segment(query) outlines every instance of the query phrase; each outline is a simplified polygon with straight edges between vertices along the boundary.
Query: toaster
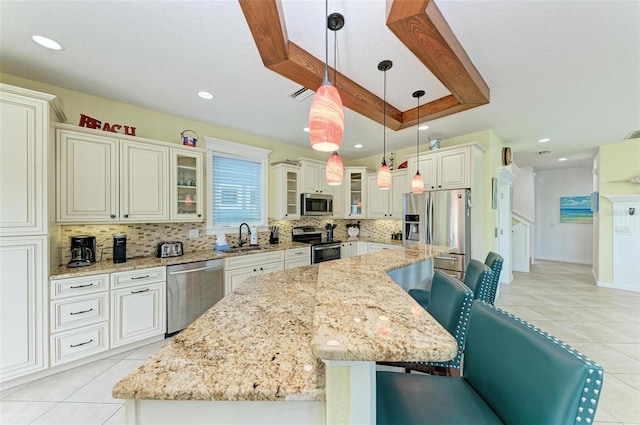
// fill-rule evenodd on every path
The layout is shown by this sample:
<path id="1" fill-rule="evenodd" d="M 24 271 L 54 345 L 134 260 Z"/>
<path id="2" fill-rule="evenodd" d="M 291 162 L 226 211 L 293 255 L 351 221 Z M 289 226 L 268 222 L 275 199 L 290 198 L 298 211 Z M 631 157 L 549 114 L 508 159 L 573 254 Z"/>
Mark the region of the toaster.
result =
<path id="1" fill-rule="evenodd" d="M 157 258 L 163 258 L 179 256 L 183 256 L 183 246 L 182 242 L 174 241 L 168 242 L 160 242 L 157 247 Z"/>

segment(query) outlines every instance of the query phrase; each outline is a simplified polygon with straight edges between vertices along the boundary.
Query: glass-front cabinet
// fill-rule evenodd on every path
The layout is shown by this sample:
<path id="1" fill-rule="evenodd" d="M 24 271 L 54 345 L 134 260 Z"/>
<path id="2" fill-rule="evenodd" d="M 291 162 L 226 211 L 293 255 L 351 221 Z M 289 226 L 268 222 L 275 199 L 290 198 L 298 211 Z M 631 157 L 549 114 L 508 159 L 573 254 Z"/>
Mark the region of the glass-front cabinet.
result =
<path id="1" fill-rule="evenodd" d="M 171 195 L 171 220 L 186 221 L 203 221 L 203 198 L 202 175 L 203 154 L 200 152 L 189 152 L 182 149 L 171 149 L 171 166 L 172 170 Z"/>
<path id="2" fill-rule="evenodd" d="M 365 214 L 365 207 L 367 200 L 366 192 L 367 186 L 366 180 L 367 172 L 366 167 L 345 167 L 343 185 L 345 193 L 346 204 L 345 207 L 345 218 L 364 218 Z"/>
<path id="3" fill-rule="evenodd" d="M 283 163 L 272 166 L 272 174 L 269 181 L 270 187 L 270 196 L 272 200 L 269 204 L 269 217 L 275 219 L 292 219 L 296 220 L 300 218 L 300 198 L 301 188 L 300 167 L 288 164 Z"/>

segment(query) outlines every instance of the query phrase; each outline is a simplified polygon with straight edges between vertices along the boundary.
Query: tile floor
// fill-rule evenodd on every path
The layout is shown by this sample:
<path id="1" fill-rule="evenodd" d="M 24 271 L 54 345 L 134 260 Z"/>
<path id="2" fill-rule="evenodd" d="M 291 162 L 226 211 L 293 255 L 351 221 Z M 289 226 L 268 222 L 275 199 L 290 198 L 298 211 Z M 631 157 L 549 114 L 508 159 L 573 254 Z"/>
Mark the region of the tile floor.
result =
<path id="1" fill-rule="evenodd" d="M 514 281 L 509 285 L 503 285 L 497 305 L 548 331 L 581 351 L 602 365 L 606 371 L 595 424 L 640 424 L 640 293 L 600 288 L 595 285 L 590 266 L 544 261 L 538 261 L 529 274 L 514 272 Z M 11 389 L 0 392 L 0 425 L 17 424 L 103 424 L 107 425 L 124 424 L 124 409 L 122 401 L 111 398 L 111 389 L 116 382 L 135 368 L 162 345 L 163 341 Z"/>

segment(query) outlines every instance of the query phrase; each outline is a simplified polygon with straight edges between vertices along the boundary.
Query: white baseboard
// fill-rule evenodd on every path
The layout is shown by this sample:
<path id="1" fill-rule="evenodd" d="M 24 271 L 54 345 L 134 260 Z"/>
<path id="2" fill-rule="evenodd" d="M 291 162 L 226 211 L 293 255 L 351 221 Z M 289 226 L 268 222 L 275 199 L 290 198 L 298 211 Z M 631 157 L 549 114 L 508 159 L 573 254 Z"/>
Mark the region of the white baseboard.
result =
<path id="1" fill-rule="evenodd" d="M 597 281 L 597 286 L 601 287 L 614 289 L 627 291 L 636 292 L 640 292 L 640 287 L 628 285 L 618 285 L 611 283 L 607 282 Z"/>
<path id="2" fill-rule="evenodd" d="M 592 260 L 577 259 L 571 258 L 551 257 L 541 256 L 537 256 L 536 259 L 539 260 L 543 260 L 561 262 L 579 264 L 586 264 L 590 265 L 592 264 Z"/>

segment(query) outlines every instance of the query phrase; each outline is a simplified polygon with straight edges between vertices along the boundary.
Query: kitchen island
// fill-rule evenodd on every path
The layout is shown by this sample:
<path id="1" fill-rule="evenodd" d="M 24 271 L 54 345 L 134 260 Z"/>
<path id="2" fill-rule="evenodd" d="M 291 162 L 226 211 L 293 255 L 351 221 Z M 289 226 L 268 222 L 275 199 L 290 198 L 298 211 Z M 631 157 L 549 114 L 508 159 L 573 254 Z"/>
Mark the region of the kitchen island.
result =
<path id="1" fill-rule="evenodd" d="M 430 259 L 449 250 L 445 247 L 419 246 L 337 260 L 251 278 L 227 296 L 114 387 L 113 397 L 125 399 L 127 423 L 287 423 L 375 422 L 375 361 L 444 361 L 454 357 L 457 349 L 455 341 L 440 325 L 389 278 L 385 272 Z"/>

